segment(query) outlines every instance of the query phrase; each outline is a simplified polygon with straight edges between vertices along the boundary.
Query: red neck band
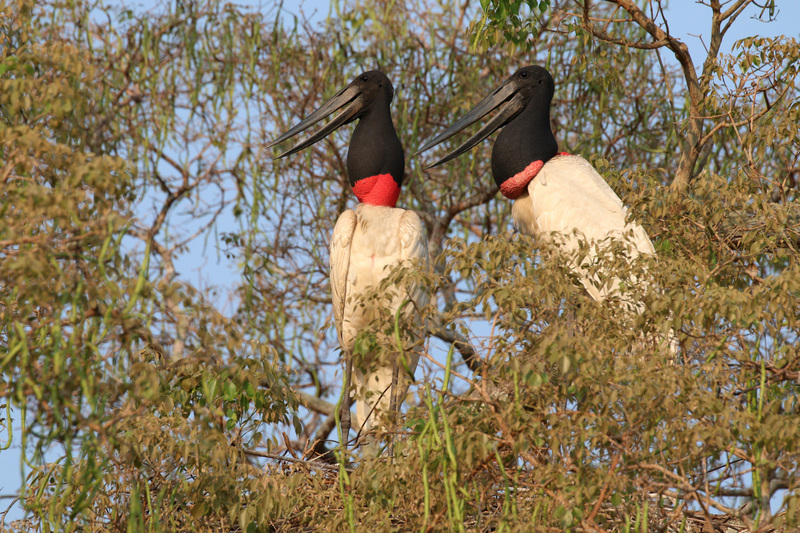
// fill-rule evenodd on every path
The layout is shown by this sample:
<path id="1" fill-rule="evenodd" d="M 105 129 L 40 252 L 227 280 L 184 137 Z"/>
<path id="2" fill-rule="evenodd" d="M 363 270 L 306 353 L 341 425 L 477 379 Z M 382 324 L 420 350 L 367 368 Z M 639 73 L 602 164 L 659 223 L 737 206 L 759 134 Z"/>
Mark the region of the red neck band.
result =
<path id="1" fill-rule="evenodd" d="M 509 199 L 515 199 L 522 195 L 527 189 L 528 184 L 533 180 L 544 165 L 544 161 L 538 160 L 529 164 L 525 169 L 503 182 L 500 187 L 501 193 Z M 566 152 L 562 152 L 557 155 L 570 155 Z"/>
<path id="2" fill-rule="evenodd" d="M 522 195 L 527 190 L 527 186 L 535 177 L 544 165 L 540 159 L 529 164 L 525 169 L 503 182 L 500 187 L 501 193 L 509 199 L 515 199 Z"/>
<path id="3" fill-rule="evenodd" d="M 387 173 L 364 178 L 356 182 L 352 189 L 360 202 L 372 205 L 394 207 L 398 199 L 400 191 L 399 187 L 391 175 Z"/>

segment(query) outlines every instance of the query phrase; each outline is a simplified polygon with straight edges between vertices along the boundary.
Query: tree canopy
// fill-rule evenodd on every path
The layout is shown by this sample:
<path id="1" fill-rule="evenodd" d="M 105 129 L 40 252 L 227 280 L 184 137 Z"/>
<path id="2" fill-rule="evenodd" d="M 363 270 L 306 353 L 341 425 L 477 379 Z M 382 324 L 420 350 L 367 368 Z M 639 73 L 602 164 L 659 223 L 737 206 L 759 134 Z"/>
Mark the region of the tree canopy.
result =
<path id="1" fill-rule="evenodd" d="M 798 42 L 791 38 L 748 37 L 723 54 L 725 34 L 756 1 L 709 2 L 710 41 L 706 57 L 693 57 L 671 30 L 661 2 L 567 0 L 478 2 L 333 0 L 329 17 L 315 23 L 275 1 L 256 10 L 218 1 L 173 0 L 147 13 L 96 0 L 0 0 L 0 401 L 6 446 L 22 446 L 23 487 L 8 502 L 27 514 L 10 529 L 162 531 L 374 530 L 787 531 L 800 525 L 800 355 L 800 263 Z M 338 214 L 355 203 L 346 176 L 347 128 L 293 157 L 274 161 L 269 142 L 364 70 L 383 69 L 396 86 L 392 112 L 406 155 L 406 175 L 398 206 L 418 211 L 429 237 L 432 273 L 396 270 L 396 280 L 422 280 L 433 294 L 424 364 L 417 372 L 416 398 L 383 436 L 394 454 L 371 458 L 337 448 L 341 464 L 323 461 L 338 444 L 334 408 L 341 391 L 340 357 L 330 306 L 328 243 Z M 596 268 L 614 268 L 630 280 L 647 268 L 659 289 L 642 294 L 647 308 L 633 323 L 619 319 L 619 301 L 594 302 L 586 296 L 555 247 L 512 232 L 510 208 L 491 178 L 489 141 L 442 167 L 423 169 L 441 149 L 411 158 L 422 142 L 456 120 L 521 65 L 545 65 L 557 80 L 551 125 L 562 149 L 589 158 L 651 236 L 658 254 L 632 266 L 610 258 Z M 236 264 L 235 310 L 225 313 L 219 295 L 196 285 L 181 265 L 197 249 Z M 676 357 L 642 339 L 672 327 L 679 339 Z M 381 338 L 364 333 L 362 345 L 380 350 Z M 780 16 L 774 1 L 760 11 L 760 17 Z"/>

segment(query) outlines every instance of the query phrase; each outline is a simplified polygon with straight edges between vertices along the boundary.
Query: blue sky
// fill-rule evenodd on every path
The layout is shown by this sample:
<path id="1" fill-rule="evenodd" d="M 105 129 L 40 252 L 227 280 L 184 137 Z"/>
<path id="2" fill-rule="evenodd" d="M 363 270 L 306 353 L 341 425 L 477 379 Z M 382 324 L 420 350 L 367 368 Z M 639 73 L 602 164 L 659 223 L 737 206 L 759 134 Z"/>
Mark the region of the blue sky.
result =
<path id="1" fill-rule="evenodd" d="M 223 305 L 223 312 L 232 312 L 233 305 L 226 296 L 227 289 L 239 280 L 237 265 L 225 259 L 225 255 L 216 253 L 213 235 L 210 239 L 196 239 L 189 251 L 176 264 L 182 279 L 204 290 L 217 285 L 221 290 L 221 296 L 215 300 Z M 708 43 L 709 25 L 709 8 L 693 0 L 673 0 L 669 5 L 667 14 L 672 34 L 687 43 L 697 67 L 701 66 L 705 56 L 704 43 Z M 800 34 L 798 22 L 800 18 L 800 0 L 777 0 L 777 21 L 765 23 L 753 18 L 760 10 L 752 6 L 737 22 L 726 37 L 722 51 L 729 53 L 731 47 L 736 40 L 752 35 L 771 36 L 785 35 L 797 38 Z M 0 495 L 4 496 L 15 493 L 19 489 L 21 482 L 19 432 L 18 427 L 11 448 L 2 452 L 0 456 Z M 329 13 L 330 5 L 327 0 L 308 0 L 293 7 L 284 7 L 288 12 L 304 13 L 313 21 L 321 23 Z M 141 0 L 127 3 L 137 9 L 151 9 L 157 2 Z M 8 522 L 22 517 L 21 509 L 16 505 L 7 516 Z M 220 233 L 226 231 L 225 223 L 236 223 L 231 216 L 222 217 L 218 229 Z M 241 1 L 236 3 L 257 8 L 264 3 Z M 11 501 L 4 498 L 0 503 L 1 513 Z M 6 440 L 4 434 L 0 440 Z"/>

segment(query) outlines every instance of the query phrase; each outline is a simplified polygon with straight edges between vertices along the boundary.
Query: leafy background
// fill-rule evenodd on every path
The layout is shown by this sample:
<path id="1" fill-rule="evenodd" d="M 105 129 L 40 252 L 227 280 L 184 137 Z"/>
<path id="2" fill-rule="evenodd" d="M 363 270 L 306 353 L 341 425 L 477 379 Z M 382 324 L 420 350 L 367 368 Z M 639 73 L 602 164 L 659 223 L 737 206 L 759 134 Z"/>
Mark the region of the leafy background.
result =
<path id="1" fill-rule="evenodd" d="M 14 529 L 246 530 L 287 529 L 553 529 L 614 530 L 797 527 L 797 467 L 798 138 L 797 43 L 789 39 L 748 39 L 725 55 L 731 36 L 690 52 L 701 74 L 696 93 L 668 49 L 640 50 L 605 42 L 599 32 L 630 44 L 653 41 L 609 2 L 586 8 L 575 2 L 536 3 L 334 2 L 328 18 L 308 19 L 268 2 L 257 11 L 214 1 L 161 3 L 152 12 L 88 2 L 1 3 L 2 214 L 0 263 L 3 421 L 8 443 L 23 452 L 11 468 L 25 475 L 24 490 L 7 498 L 27 518 Z M 353 458 L 353 470 L 314 461 L 315 453 L 336 445 L 332 407 L 339 395 L 339 357 L 330 317 L 326 246 L 338 213 L 353 202 L 344 176 L 347 130 L 286 161 L 273 162 L 265 144 L 362 70 L 381 66 L 396 81 L 395 122 L 408 154 L 477 101 L 518 66 L 536 61 L 548 66 L 558 81 L 552 124 L 563 148 L 591 159 L 653 238 L 660 256 L 646 264 L 660 290 L 645 295 L 649 310 L 631 325 L 616 319 L 615 304 L 588 302 L 553 249 L 509 232 L 509 204 L 498 197 L 487 166 L 490 142 L 442 169 L 422 171 L 424 159 L 409 158 L 403 204 L 424 217 L 435 273 L 397 272 L 404 279 L 422 276 L 437 296 L 432 330 L 416 400 L 392 431 L 395 460 Z M 670 325 L 680 332 L 681 348 L 677 362 L 641 339 Z M 779 3 L 760 10 L 754 5 L 733 24 L 747 34 L 762 30 L 747 16 L 793 20 Z M 216 262 L 234 265 L 224 280 L 235 296 L 213 289 L 222 276 L 202 274 Z M 646 13 L 658 20 L 657 1 Z"/>

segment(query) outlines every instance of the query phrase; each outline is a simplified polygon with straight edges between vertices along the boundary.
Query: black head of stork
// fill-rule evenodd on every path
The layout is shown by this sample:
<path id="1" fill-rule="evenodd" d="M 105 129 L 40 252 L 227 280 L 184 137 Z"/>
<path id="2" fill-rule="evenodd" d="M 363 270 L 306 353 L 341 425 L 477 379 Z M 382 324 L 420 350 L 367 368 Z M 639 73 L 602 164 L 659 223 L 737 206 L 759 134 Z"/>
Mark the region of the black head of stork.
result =
<path id="1" fill-rule="evenodd" d="M 377 205 L 395 206 L 403 179 L 405 162 L 403 149 L 393 125 L 389 108 L 394 94 L 394 89 L 388 77 L 380 70 L 372 70 L 358 76 L 340 91 L 307 117 L 270 143 L 268 147 L 278 144 L 304 131 L 335 112 L 340 111 L 324 128 L 275 158 L 281 158 L 295 153 L 314 144 L 341 126 L 359 119 L 352 136 L 347 157 L 347 168 L 350 185 L 361 202 Z"/>
<path id="2" fill-rule="evenodd" d="M 498 129 L 503 128 L 495 141 L 492 152 L 492 173 L 495 181 L 505 196 L 516 199 L 524 190 L 524 184 L 518 182 L 529 166 L 537 162 L 538 168 L 558 153 L 558 145 L 550 126 L 550 107 L 554 91 L 554 80 L 545 68 L 538 66 L 527 66 L 518 70 L 499 87 L 450 127 L 424 144 L 416 153 L 427 150 L 451 137 L 496 109 L 498 113 L 476 133 L 456 149 L 427 168 L 442 164 L 464 153 Z"/>

